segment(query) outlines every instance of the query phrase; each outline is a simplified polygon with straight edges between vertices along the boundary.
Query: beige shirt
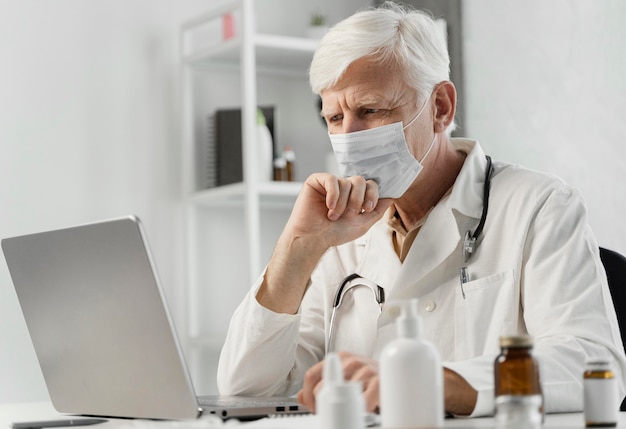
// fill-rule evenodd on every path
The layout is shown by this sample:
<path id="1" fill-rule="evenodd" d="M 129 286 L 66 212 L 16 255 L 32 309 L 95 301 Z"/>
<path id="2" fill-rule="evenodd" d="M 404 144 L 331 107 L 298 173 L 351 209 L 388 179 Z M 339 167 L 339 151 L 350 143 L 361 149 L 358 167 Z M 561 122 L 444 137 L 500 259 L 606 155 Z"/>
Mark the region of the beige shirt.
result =
<path id="1" fill-rule="evenodd" d="M 416 224 L 410 231 L 406 229 L 402 221 L 397 214 L 396 207 L 392 205 L 388 210 L 385 216 L 387 217 L 387 223 L 391 231 L 391 235 L 394 249 L 401 262 L 403 263 L 415 238 L 421 227 L 425 222 L 430 211 L 420 220 Z"/>
<path id="2" fill-rule="evenodd" d="M 417 222 L 411 230 L 407 230 L 399 216 L 394 205 L 392 205 L 387 211 L 385 215 L 387 219 L 387 224 L 391 231 L 391 235 L 394 249 L 401 262 L 403 263 L 420 229 L 425 223 L 429 215 L 434 207 L 432 207 L 424 217 Z M 452 189 L 451 187 L 442 198 L 443 200 L 451 193 Z"/>

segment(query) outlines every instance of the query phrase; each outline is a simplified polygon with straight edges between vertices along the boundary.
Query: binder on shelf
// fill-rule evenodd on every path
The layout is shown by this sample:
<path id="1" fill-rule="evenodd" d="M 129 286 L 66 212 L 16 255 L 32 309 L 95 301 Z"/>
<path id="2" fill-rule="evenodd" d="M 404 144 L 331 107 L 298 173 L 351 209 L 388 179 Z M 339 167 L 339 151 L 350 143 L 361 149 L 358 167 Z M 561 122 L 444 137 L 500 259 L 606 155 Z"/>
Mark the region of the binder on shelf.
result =
<path id="1" fill-rule="evenodd" d="M 206 135 L 205 144 L 200 146 L 197 154 L 198 158 L 198 175 L 199 189 L 213 188 L 217 186 L 217 161 L 216 150 L 215 115 L 208 115 L 206 126 Z"/>
<path id="2" fill-rule="evenodd" d="M 241 182 L 243 177 L 242 135 L 241 120 L 241 109 L 220 109 L 215 112 L 215 115 L 208 118 L 209 130 L 204 152 L 206 169 L 205 187 L 221 186 L 229 184 Z M 276 139 L 274 130 L 275 124 L 274 106 L 259 106 L 265 117 L 267 126 L 272 136 L 274 147 L 274 156 L 276 153 Z M 213 124 L 214 130 L 210 129 Z"/>

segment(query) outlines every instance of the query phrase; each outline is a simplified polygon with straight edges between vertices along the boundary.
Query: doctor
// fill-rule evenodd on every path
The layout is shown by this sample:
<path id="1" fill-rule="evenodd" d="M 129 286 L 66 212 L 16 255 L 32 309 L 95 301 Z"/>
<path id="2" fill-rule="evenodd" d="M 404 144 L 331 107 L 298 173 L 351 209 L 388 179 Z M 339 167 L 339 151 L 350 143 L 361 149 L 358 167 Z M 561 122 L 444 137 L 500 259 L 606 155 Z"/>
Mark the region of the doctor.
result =
<path id="1" fill-rule="evenodd" d="M 436 345 L 444 362 L 445 408 L 450 413 L 475 416 L 493 414 L 493 360 L 499 352 L 499 335 L 530 334 L 535 340 L 535 354 L 540 364 L 546 412 L 580 411 L 582 407 L 582 373 L 587 357 L 605 355 L 614 359 L 622 394 L 626 362 L 597 244 L 587 224 L 585 204 L 579 192 L 553 177 L 487 158 L 477 141 L 450 138 L 456 105 L 455 87 L 449 80 L 449 61 L 446 43 L 432 18 L 390 3 L 378 9 L 360 12 L 333 27 L 321 42 L 310 68 L 311 89 L 322 96 L 322 111 L 343 177 L 322 173 L 311 175 L 306 181 L 266 269 L 233 316 L 219 364 L 218 384 L 222 394 L 281 395 L 298 393 L 300 401 L 315 409 L 315 394 L 322 381 L 322 362 L 329 347 L 341 353 L 346 378 L 362 381 L 368 410 L 378 409 L 377 355 L 394 334 L 395 300 L 418 297 L 425 337 Z M 338 285 L 347 286 L 339 307 L 335 308 Z M 382 287 L 387 303 L 381 306 L 375 292 Z"/>

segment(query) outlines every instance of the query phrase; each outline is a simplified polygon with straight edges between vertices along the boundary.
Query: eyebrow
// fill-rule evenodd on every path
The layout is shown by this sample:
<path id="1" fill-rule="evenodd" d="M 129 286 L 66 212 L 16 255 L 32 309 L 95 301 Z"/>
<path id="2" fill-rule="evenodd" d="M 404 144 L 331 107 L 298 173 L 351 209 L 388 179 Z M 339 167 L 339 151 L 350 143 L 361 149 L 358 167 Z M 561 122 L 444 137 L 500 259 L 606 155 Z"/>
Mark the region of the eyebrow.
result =
<path id="1" fill-rule="evenodd" d="M 365 98 L 358 101 L 358 103 L 353 109 L 353 110 L 360 109 L 364 108 L 366 106 L 373 105 L 385 102 L 388 102 L 388 100 L 383 99 L 379 97 L 368 97 L 370 98 Z M 322 109 L 320 112 L 320 117 L 324 118 L 331 113 L 327 110 Z"/>
<path id="2" fill-rule="evenodd" d="M 329 113 L 325 112 L 322 108 L 322 110 L 320 110 L 319 115 L 320 113 L 320 117 L 325 118 L 325 116 Z"/>

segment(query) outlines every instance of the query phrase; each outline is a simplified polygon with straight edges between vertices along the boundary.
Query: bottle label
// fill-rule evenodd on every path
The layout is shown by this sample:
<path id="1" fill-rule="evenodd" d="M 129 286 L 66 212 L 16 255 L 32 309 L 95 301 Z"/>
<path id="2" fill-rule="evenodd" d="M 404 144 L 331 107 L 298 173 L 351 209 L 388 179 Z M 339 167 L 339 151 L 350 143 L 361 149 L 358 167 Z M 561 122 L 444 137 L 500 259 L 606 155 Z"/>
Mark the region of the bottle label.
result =
<path id="1" fill-rule="evenodd" d="M 584 378 L 584 415 L 587 426 L 593 426 L 611 424 L 616 423 L 618 418 L 619 404 L 618 394 L 616 380 L 613 378 Z"/>

